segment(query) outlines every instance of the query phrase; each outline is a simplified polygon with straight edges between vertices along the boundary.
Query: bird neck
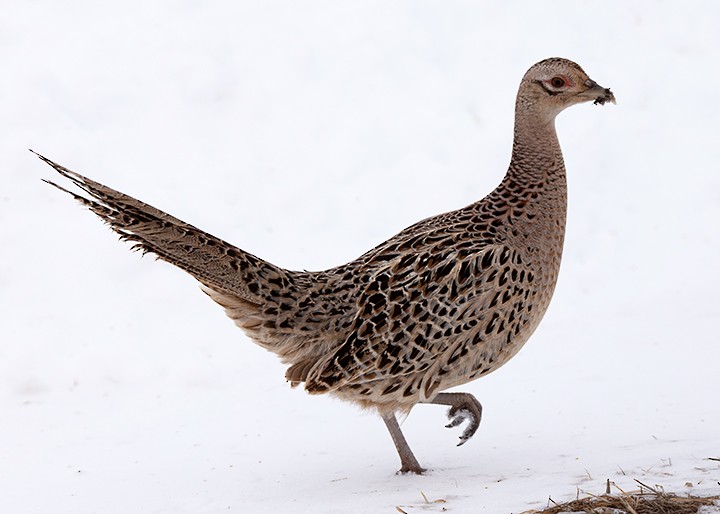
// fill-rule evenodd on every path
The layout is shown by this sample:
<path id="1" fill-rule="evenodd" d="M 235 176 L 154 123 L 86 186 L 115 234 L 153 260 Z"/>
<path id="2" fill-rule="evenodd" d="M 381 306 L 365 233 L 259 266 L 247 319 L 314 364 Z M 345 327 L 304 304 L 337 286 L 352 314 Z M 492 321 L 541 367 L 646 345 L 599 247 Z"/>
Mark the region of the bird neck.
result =
<path id="1" fill-rule="evenodd" d="M 495 196 L 513 206 L 514 224 L 525 224 L 526 231 L 520 231 L 531 239 L 542 233 L 544 238 L 553 240 L 553 243 L 537 249 L 541 252 L 550 251 L 559 266 L 559 255 L 561 254 L 567 206 L 567 188 L 564 164 L 554 125 L 554 117 L 543 119 L 532 112 L 519 111 L 516 117 L 512 158 L 507 174 L 495 192 Z"/>
<path id="2" fill-rule="evenodd" d="M 511 163 L 507 175 L 517 181 L 537 185 L 546 184 L 559 180 L 565 182 L 565 170 L 563 157 L 556 133 L 554 116 L 547 118 L 520 108 L 516 112 Z"/>
<path id="3" fill-rule="evenodd" d="M 547 291 L 552 291 L 557 277 L 561 259 L 567 213 L 567 189 L 564 162 L 554 126 L 554 117 L 544 119 L 520 112 L 516 117 L 512 157 L 508 172 L 495 194 L 511 205 L 512 229 L 509 236 L 530 253 L 537 256 L 538 262 L 544 263 L 538 277 L 547 287 Z"/>

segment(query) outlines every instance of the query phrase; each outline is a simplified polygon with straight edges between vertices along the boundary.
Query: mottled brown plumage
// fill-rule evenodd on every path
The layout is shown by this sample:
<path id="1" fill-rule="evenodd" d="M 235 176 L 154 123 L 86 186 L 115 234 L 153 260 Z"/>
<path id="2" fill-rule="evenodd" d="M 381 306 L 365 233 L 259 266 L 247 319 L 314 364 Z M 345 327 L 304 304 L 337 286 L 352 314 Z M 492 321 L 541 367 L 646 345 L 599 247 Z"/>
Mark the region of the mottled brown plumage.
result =
<path id="1" fill-rule="evenodd" d="M 538 325 L 550 301 L 558 274 L 564 238 L 566 207 L 565 167 L 554 127 L 555 116 L 567 106 L 588 101 L 614 102 L 614 94 L 593 82 L 576 63 L 555 57 L 534 65 L 523 78 L 517 95 L 513 151 L 509 169 L 501 184 L 485 198 L 466 207 L 418 222 L 350 263 L 321 272 L 289 271 L 271 264 L 144 203 L 73 172 L 45 158 L 40 157 L 88 195 L 77 194 L 50 182 L 85 204 L 124 238 L 146 253 L 150 252 L 191 274 L 251 339 L 276 354 L 289 366 L 285 377 L 295 386 L 303 382 L 308 393 L 328 393 L 378 410 L 388 427 L 400 455 L 403 472 L 423 472 L 399 429 L 395 412 L 408 412 L 417 402 L 450 405 L 450 427 L 468 420 L 460 445 L 472 436 L 479 425 L 482 407 L 471 394 L 441 392 L 494 371 L 516 354 Z"/>

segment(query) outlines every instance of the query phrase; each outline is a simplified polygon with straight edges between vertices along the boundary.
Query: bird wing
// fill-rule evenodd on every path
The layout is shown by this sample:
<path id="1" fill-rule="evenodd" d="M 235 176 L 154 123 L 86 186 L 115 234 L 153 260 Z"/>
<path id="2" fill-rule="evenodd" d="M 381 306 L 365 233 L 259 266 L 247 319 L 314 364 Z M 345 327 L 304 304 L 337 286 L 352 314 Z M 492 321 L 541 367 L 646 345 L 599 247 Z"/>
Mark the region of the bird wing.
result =
<path id="1" fill-rule="evenodd" d="M 459 245 L 452 236 L 438 238 L 435 233 L 433 244 L 417 251 L 399 255 L 376 272 L 358 298 L 357 313 L 348 336 L 342 345 L 330 356 L 317 364 L 308 374 L 306 389 L 313 393 L 428 372 L 432 367 L 440 377 L 458 365 L 468 365 L 464 356 L 476 347 L 476 361 L 492 359 L 491 355 L 483 355 L 482 344 L 501 333 L 516 334 L 530 316 L 524 309 L 528 281 L 532 281 L 532 274 L 524 271 L 521 255 L 502 244 L 486 244 L 479 250 Z M 437 385 L 426 383 L 428 397 Z"/>

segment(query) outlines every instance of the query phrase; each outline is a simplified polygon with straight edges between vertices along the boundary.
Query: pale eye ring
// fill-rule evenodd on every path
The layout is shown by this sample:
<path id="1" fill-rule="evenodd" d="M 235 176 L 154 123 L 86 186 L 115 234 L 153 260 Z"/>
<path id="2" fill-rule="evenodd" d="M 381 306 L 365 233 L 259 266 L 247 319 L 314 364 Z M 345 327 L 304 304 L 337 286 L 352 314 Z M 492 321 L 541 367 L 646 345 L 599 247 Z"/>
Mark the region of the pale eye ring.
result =
<path id="1" fill-rule="evenodd" d="M 550 80 L 550 84 L 553 88 L 557 88 L 558 89 L 567 86 L 567 82 L 565 78 L 561 76 L 556 76 L 551 79 Z"/>

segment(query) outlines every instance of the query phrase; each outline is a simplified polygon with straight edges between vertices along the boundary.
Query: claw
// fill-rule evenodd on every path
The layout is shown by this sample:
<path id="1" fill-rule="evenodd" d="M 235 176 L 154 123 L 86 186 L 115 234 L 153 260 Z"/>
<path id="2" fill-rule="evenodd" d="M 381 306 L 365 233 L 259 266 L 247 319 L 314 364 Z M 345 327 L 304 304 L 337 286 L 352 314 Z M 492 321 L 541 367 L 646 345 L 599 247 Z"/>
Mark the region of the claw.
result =
<path id="1" fill-rule="evenodd" d="M 478 429 L 481 421 L 482 413 L 482 405 L 471 395 L 467 393 L 438 393 L 432 401 L 425 403 L 431 403 L 443 405 L 448 405 L 451 407 L 448 411 L 447 416 L 450 421 L 445 427 L 452 428 L 459 426 L 467 420 L 468 424 L 460 437 L 459 447 L 467 442 L 475 433 Z"/>
<path id="2" fill-rule="evenodd" d="M 471 422 L 460 437 L 459 436 L 460 441 L 457 445 L 457 446 L 461 446 L 471 439 L 477 429 L 477 425 L 473 427 L 473 423 L 471 420 Z"/>
<path id="3" fill-rule="evenodd" d="M 446 425 L 446 428 L 453 428 L 462 424 L 465 420 L 474 418 L 471 412 L 465 409 L 460 409 L 453 407 L 448 410 L 447 416 L 450 421 L 450 423 Z"/>
<path id="4" fill-rule="evenodd" d="M 457 446 L 461 446 L 467 442 L 472 437 L 479 427 L 479 421 L 473 412 L 467 409 L 463 408 L 452 407 L 448 412 L 448 418 L 450 419 L 450 423 L 446 425 L 446 428 L 453 428 L 460 425 L 467 420 L 469 421 L 468 425 L 459 438 L 460 440 Z"/>
<path id="5" fill-rule="evenodd" d="M 460 441 L 457 446 L 461 446 L 471 439 L 479 427 L 481 412 L 481 405 L 476 412 L 469 404 L 459 404 L 451 407 L 449 410 L 447 415 L 451 422 L 445 427 L 450 428 L 457 427 L 467 420 L 468 424 L 464 431 L 459 437 Z"/>

